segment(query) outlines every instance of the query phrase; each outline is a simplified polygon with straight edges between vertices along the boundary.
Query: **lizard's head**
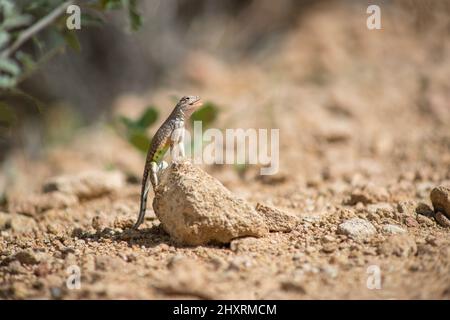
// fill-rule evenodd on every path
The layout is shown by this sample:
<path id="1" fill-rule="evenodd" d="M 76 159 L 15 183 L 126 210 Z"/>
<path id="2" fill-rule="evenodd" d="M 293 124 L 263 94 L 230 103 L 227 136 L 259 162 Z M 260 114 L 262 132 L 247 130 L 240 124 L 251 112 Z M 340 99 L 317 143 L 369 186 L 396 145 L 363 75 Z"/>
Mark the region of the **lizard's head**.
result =
<path id="1" fill-rule="evenodd" d="M 199 96 L 183 96 L 178 103 L 178 105 L 182 110 L 184 114 L 188 117 L 199 107 L 202 105 L 202 104 L 201 100 Z"/>

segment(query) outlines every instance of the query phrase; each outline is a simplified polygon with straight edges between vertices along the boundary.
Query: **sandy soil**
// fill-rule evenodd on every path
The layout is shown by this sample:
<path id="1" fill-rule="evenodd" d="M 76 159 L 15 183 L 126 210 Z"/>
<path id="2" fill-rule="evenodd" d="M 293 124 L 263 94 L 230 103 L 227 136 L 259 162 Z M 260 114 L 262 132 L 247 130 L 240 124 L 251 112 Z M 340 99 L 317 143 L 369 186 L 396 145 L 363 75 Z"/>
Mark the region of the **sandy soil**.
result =
<path id="1" fill-rule="evenodd" d="M 128 229 L 137 217 L 141 172 L 145 159 L 106 124 L 99 124 L 79 132 L 70 143 L 46 148 L 36 160 L 17 150 L 9 156 L 0 176 L 7 189 L 8 201 L 0 210 L 0 297 L 8 299 L 33 298 L 78 299 L 106 298 L 171 299 L 175 298 L 300 299 L 450 299 L 450 228 L 439 225 L 433 217 L 429 195 L 434 186 L 450 184 L 450 38 L 445 24 L 436 19 L 422 31 L 400 11 L 384 15 L 383 31 L 368 31 L 365 27 L 365 16 L 351 11 L 327 7 L 310 13 L 274 48 L 258 57 L 234 63 L 199 50 L 188 57 L 179 72 L 157 91 L 145 96 L 129 96 L 118 99 L 115 113 L 135 114 L 150 101 L 163 108 L 160 113 L 167 116 L 172 105 L 170 94 L 196 93 L 221 105 L 221 113 L 215 126 L 222 128 L 280 128 L 280 172 L 274 176 L 259 176 L 257 166 L 239 172 L 231 166 L 202 167 L 232 191 L 252 203 L 266 203 L 301 217 L 301 222 L 292 232 L 271 234 L 262 238 L 241 238 L 222 246 L 182 246 L 175 243 L 164 232 L 149 205 L 146 221 L 138 232 Z M 76 178 L 93 170 L 105 174 L 93 180 L 98 184 L 84 192 L 44 193 L 41 188 L 49 177 L 70 174 Z M 373 233 L 358 240 L 339 231 L 342 223 L 357 217 L 373 225 Z M 79 289 L 67 289 L 66 281 L 72 266 L 79 266 L 81 285 Z M 381 276 L 381 289 L 369 289 L 367 283 L 377 266 Z"/>

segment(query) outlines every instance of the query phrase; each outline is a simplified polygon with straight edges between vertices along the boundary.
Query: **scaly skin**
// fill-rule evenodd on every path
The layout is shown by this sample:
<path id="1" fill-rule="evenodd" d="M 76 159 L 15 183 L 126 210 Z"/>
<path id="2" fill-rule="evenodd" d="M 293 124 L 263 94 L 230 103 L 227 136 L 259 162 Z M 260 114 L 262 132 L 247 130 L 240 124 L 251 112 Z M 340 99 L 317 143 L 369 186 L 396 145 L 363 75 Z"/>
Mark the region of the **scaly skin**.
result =
<path id="1" fill-rule="evenodd" d="M 136 230 L 144 220 L 146 208 L 149 185 L 148 181 L 149 177 L 154 191 L 158 184 L 158 172 L 166 168 L 167 164 L 162 159 L 170 147 L 172 159 L 174 160 L 178 157 L 177 150 L 184 158 L 184 126 L 185 122 L 195 110 L 201 104 L 199 96 L 185 96 L 178 102 L 173 111 L 157 131 L 153 138 L 147 154 L 143 175 L 140 202 L 140 209 L 137 221 L 134 226 Z"/>

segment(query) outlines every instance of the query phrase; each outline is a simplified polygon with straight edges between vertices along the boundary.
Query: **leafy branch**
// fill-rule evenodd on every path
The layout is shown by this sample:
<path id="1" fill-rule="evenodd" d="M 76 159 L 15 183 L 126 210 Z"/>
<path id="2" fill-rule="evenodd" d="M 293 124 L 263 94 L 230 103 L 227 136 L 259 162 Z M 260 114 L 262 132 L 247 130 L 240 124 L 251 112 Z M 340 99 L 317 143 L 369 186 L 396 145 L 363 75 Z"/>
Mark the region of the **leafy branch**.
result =
<path id="1" fill-rule="evenodd" d="M 51 12 L 33 25 L 21 32 L 15 41 L 8 47 L 1 51 L 0 58 L 7 58 L 15 51 L 24 43 L 32 37 L 43 29 L 52 23 L 62 14 L 67 10 L 68 6 L 75 3 L 75 1 L 66 1 L 57 7 Z"/>
<path id="2" fill-rule="evenodd" d="M 82 6 L 81 19 L 81 26 L 88 26 L 101 23 L 102 19 L 98 19 L 98 14 L 105 11 L 120 9 L 124 9 L 128 11 L 131 29 L 136 30 L 142 25 L 141 17 L 137 9 L 137 0 L 91 0 L 87 1 L 75 0 L 0 0 L 0 89 L 14 89 L 22 81 L 31 75 L 44 62 L 64 45 L 68 45 L 74 49 L 79 50 L 79 43 L 76 32 L 67 29 L 66 20 L 62 17 L 66 12 L 68 7 L 73 4 Z"/>

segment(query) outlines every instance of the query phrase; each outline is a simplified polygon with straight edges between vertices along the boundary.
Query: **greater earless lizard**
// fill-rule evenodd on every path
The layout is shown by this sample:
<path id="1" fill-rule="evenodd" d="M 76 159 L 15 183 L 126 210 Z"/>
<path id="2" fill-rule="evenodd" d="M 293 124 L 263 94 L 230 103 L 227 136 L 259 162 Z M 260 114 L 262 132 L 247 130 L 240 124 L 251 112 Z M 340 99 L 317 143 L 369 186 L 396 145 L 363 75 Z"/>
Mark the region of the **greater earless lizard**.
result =
<path id="1" fill-rule="evenodd" d="M 154 191 L 158 184 L 158 173 L 168 166 L 166 162 L 162 160 L 169 147 L 172 160 L 176 160 L 180 156 L 185 157 L 184 142 L 185 119 L 186 121 L 200 104 L 201 105 L 200 97 L 196 96 L 184 96 L 177 104 L 172 112 L 169 116 L 157 131 L 153 138 L 147 154 L 146 161 L 143 174 L 140 201 L 140 209 L 138 219 L 134 226 L 136 230 L 143 221 L 145 216 L 147 197 L 150 185 L 148 180 L 150 179 Z"/>

